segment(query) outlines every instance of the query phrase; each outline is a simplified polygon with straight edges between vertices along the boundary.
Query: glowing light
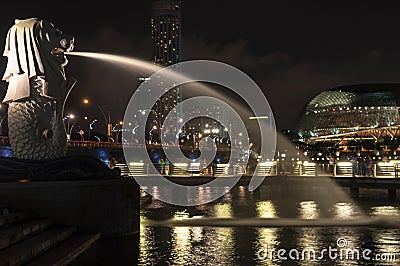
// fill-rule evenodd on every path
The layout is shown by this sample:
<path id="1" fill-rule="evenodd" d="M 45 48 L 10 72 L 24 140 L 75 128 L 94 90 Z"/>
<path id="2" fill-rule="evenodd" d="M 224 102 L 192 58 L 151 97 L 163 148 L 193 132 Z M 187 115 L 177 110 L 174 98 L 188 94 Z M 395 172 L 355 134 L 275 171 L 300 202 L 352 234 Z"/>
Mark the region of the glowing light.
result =
<path id="1" fill-rule="evenodd" d="M 250 120 L 267 119 L 270 117 L 266 116 L 258 116 L 256 117 L 249 117 Z"/>

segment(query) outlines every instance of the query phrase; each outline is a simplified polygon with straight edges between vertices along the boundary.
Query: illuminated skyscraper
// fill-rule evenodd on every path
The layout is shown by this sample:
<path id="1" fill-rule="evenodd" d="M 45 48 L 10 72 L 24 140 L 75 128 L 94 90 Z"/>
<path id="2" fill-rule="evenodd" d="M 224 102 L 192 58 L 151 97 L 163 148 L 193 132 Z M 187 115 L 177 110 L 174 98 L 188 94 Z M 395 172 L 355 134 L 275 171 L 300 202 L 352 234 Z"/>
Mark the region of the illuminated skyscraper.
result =
<path id="1" fill-rule="evenodd" d="M 161 0 L 153 3 L 153 12 L 151 20 L 151 36 L 153 43 L 153 59 L 155 64 L 162 66 L 167 66 L 181 62 L 181 1 L 173 0 Z"/>
<path id="2" fill-rule="evenodd" d="M 159 66 L 165 67 L 181 62 L 181 1 L 173 0 L 161 0 L 153 3 L 153 13 L 151 19 L 151 34 L 153 49 L 153 63 Z M 180 87 L 170 88 L 164 88 L 162 84 L 158 84 L 160 92 L 164 93 L 162 97 L 160 97 L 153 108 L 150 118 L 152 125 L 151 127 L 147 126 L 147 128 L 160 128 L 165 118 L 172 109 L 178 104 L 182 97 Z M 176 132 L 180 127 L 180 122 L 181 112 L 178 110 L 174 110 L 174 120 L 170 125 L 171 132 Z"/>

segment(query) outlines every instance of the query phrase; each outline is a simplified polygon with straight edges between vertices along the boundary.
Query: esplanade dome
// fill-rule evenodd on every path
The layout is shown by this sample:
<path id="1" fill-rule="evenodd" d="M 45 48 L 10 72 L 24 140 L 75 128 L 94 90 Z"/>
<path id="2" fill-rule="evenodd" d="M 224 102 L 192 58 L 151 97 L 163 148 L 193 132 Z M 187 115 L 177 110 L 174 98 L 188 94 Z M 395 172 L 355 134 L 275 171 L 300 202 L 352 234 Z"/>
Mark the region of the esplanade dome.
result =
<path id="1" fill-rule="evenodd" d="M 400 84 L 361 84 L 357 85 L 347 85 L 338 87 L 321 92 L 312 98 L 307 104 L 300 115 L 298 126 L 298 133 L 303 138 L 350 132 L 357 130 L 370 129 L 400 124 L 400 117 L 399 113 L 400 101 Z"/>

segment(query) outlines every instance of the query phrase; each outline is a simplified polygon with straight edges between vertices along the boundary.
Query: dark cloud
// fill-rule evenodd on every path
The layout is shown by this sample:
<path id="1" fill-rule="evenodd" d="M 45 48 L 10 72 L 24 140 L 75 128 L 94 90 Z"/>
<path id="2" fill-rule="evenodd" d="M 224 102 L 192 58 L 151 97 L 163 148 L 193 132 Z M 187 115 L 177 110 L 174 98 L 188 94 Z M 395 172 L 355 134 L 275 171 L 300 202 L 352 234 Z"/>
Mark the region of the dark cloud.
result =
<path id="1" fill-rule="evenodd" d="M 225 43 L 213 43 L 207 42 L 204 36 L 191 36 L 183 38 L 184 47 L 183 54 L 186 60 L 200 59 L 215 60 L 230 64 L 237 67 L 246 68 L 274 67 L 278 65 L 287 63 L 291 59 L 288 55 L 282 52 L 271 53 L 262 55 L 256 55 L 249 46 L 250 41 L 242 39 L 233 42 Z"/>
<path id="2" fill-rule="evenodd" d="M 371 50 L 366 53 L 365 58 L 368 60 L 377 60 L 383 57 L 384 56 L 384 52 L 379 50 Z"/>

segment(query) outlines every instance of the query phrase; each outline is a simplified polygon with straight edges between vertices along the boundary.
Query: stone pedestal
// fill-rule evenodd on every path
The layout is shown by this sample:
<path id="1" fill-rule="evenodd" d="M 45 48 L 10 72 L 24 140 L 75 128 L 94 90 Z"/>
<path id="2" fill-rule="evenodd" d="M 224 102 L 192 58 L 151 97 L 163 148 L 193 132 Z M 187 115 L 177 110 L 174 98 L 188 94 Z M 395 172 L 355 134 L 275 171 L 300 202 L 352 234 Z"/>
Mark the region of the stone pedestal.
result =
<path id="1" fill-rule="evenodd" d="M 137 233 L 139 229 L 140 213 L 140 189 L 138 184 L 133 179 L 111 179 L 105 180 L 66 181 L 24 182 L 0 182 L 0 203 L 5 205 L 14 210 L 25 211 L 30 213 L 35 216 L 51 219 L 60 224 L 77 226 L 79 231 L 86 232 L 100 232 L 105 236 L 124 236 Z"/>

